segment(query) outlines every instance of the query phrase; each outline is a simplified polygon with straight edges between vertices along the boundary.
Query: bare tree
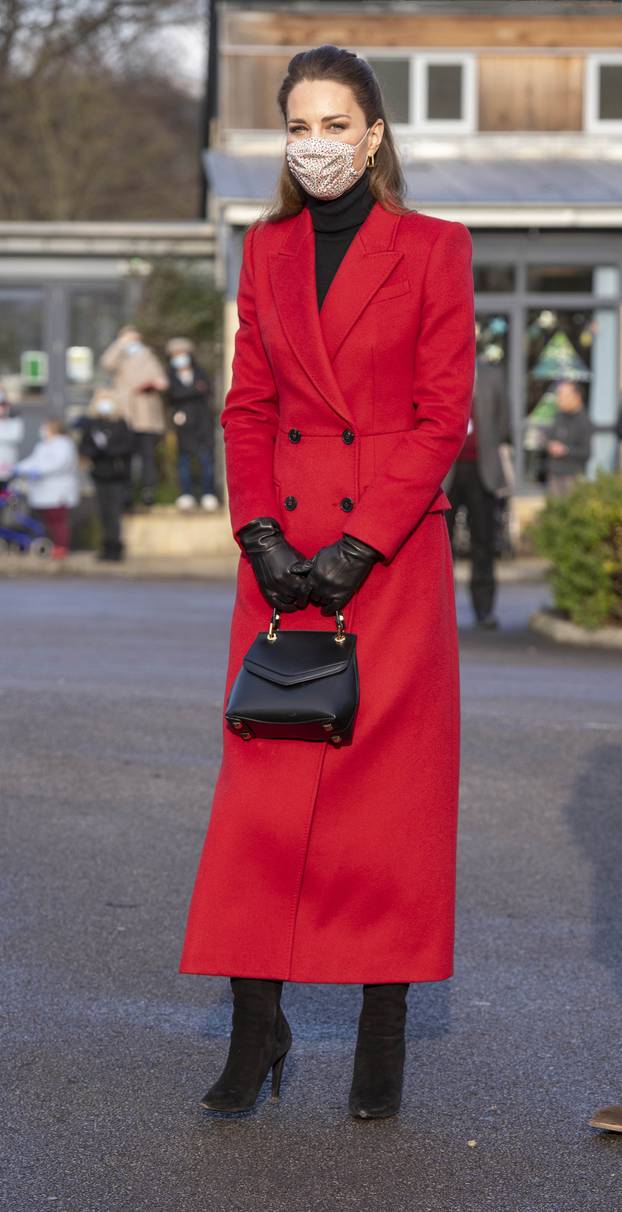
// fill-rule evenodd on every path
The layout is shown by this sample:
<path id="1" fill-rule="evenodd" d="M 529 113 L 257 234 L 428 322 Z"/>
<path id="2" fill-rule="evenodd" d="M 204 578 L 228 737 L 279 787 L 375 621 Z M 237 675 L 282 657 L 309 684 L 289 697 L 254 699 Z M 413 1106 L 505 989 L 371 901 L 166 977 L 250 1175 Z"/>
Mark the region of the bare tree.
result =
<path id="1" fill-rule="evenodd" d="M 202 0 L 0 0 L 0 73 L 14 73 L 31 77 L 63 61 L 103 51 L 121 58 L 141 37 L 170 25 L 191 24 L 201 19 L 203 8 Z"/>
<path id="2" fill-rule="evenodd" d="M 194 218 L 198 175 L 199 104 L 175 82 L 165 64 L 155 67 L 150 47 L 153 34 L 171 24 L 196 20 L 201 0 L 42 0 L 0 0 L 0 219 L 53 219 Z"/>

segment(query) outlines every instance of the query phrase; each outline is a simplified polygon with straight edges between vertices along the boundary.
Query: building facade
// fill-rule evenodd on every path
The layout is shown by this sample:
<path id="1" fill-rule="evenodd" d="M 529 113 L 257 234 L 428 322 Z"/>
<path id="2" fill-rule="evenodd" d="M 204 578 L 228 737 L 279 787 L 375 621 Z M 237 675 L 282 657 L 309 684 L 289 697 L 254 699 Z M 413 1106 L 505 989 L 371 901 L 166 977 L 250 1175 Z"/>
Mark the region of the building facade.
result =
<path id="1" fill-rule="evenodd" d="M 151 269 L 162 260 L 203 267 L 207 281 L 213 277 L 216 246 L 214 228 L 206 220 L 194 223 L 164 222 L 105 223 L 15 222 L 0 223 L 0 379 L 11 400 L 19 407 L 26 422 L 24 450 L 31 448 L 42 415 L 66 417 L 85 408 L 102 373 L 98 368 L 99 357 L 123 323 L 131 323 Z"/>
<path id="2" fill-rule="evenodd" d="M 243 233 L 271 199 L 284 154 L 285 132 L 275 98 L 290 58 L 299 50 L 331 41 L 367 58 L 380 78 L 407 179 L 409 204 L 427 213 L 464 222 L 472 232 L 479 343 L 481 354 L 504 367 L 511 413 L 519 492 L 529 494 L 539 490 L 540 452 L 552 414 L 555 381 L 566 376 L 582 382 L 595 431 L 590 470 L 619 466 L 618 422 L 622 382 L 622 6 L 615 0 L 582 3 L 480 2 L 476 0 L 359 4 L 338 0 L 288 2 L 220 0 L 217 4 L 218 65 L 217 102 L 204 159 L 209 188 L 207 214 L 217 233 L 221 280 L 227 291 L 225 374 L 229 375 L 236 318 L 235 303 Z"/>

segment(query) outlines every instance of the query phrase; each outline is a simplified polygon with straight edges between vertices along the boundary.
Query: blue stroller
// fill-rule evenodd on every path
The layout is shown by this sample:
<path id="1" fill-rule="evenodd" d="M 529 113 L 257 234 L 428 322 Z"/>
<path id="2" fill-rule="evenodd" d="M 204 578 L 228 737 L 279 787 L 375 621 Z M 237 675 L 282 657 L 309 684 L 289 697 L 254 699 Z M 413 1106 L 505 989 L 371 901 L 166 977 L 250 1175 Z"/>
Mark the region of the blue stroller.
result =
<path id="1" fill-rule="evenodd" d="M 50 558 L 53 548 L 53 542 L 47 537 L 44 525 L 29 513 L 25 494 L 9 484 L 1 484 L 0 489 L 0 555 L 11 552 L 27 553 L 38 558 Z"/>

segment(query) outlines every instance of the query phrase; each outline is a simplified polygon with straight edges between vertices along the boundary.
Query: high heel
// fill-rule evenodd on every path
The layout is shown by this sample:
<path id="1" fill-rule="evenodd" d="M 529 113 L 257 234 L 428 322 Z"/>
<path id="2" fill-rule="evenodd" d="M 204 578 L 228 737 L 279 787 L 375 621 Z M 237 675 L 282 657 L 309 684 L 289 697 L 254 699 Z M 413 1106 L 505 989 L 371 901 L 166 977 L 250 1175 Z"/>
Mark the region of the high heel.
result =
<path id="1" fill-rule="evenodd" d="M 287 1052 L 285 1052 L 274 1064 L 272 1068 L 272 1078 L 271 1093 L 272 1099 L 277 1100 L 280 1098 L 280 1090 L 283 1070 Z"/>
<path id="2" fill-rule="evenodd" d="M 280 1006 L 282 982 L 239 978 L 232 978 L 231 983 L 234 997 L 233 1022 L 228 1057 L 221 1075 L 201 1100 L 201 1106 L 209 1110 L 225 1113 L 243 1112 L 253 1107 L 268 1073 L 272 1070 L 272 1098 L 279 1098 L 284 1061 L 292 1042 L 291 1031 Z"/>
<path id="3" fill-rule="evenodd" d="M 349 1111 L 352 1116 L 363 1119 L 386 1118 L 398 1113 L 401 1103 L 405 1049 L 406 996 L 408 984 L 364 985 L 363 1007 L 360 1015 L 352 1085 L 349 1098 Z"/>

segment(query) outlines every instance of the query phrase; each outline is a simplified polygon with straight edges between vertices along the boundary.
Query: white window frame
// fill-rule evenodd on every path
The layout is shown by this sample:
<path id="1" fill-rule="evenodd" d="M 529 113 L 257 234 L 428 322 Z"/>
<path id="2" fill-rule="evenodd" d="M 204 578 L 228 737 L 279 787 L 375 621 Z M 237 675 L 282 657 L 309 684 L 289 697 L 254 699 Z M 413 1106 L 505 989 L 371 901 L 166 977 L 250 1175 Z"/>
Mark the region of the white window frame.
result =
<path id="1" fill-rule="evenodd" d="M 412 121 L 416 131 L 428 133 L 466 134 L 475 132 L 477 119 L 475 59 L 474 55 L 439 52 L 424 52 L 414 56 L 416 66 Z M 462 80 L 461 101 L 462 117 L 458 119 L 427 119 L 428 81 L 428 66 L 436 64 L 448 65 L 459 64 L 462 68 Z"/>
<path id="2" fill-rule="evenodd" d="M 407 122 L 394 122 L 394 128 L 398 134 L 420 133 L 447 134 L 466 134 L 475 133 L 477 128 L 477 62 L 474 54 L 430 51 L 421 52 L 381 47 L 369 47 L 358 53 L 367 60 L 387 60 L 396 59 L 409 61 L 409 116 Z M 462 119 L 427 119 L 427 72 L 428 64 L 458 64 L 462 66 Z"/>
<path id="3" fill-rule="evenodd" d="M 622 66 L 622 53 L 599 53 L 586 56 L 584 79 L 584 114 L 583 119 L 585 133 L 622 133 L 622 119 L 603 119 L 599 117 L 600 71 L 601 66 L 611 65 Z"/>

